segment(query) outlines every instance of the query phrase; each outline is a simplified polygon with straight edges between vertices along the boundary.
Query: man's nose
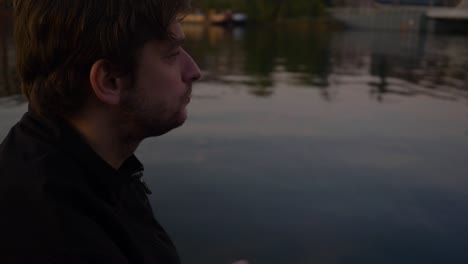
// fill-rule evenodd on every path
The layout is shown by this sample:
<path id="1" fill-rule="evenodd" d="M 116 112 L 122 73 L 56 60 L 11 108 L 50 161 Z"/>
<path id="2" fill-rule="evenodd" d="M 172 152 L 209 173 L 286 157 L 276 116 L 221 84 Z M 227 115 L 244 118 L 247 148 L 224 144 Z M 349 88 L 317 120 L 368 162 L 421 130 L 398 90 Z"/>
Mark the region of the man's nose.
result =
<path id="1" fill-rule="evenodd" d="M 183 81 L 188 83 L 190 82 L 194 82 L 200 79 L 201 77 L 201 72 L 198 66 L 191 56 L 185 51 L 184 52 L 186 56 L 186 61 L 184 66 Z"/>

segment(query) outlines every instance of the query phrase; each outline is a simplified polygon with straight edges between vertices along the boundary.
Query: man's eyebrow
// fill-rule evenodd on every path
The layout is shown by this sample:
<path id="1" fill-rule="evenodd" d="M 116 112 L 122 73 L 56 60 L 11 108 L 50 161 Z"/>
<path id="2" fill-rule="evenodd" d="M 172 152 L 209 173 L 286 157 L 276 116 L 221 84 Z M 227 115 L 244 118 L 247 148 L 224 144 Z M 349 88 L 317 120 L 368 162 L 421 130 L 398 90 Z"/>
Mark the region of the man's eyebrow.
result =
<path id="1" fill-rule="evenodd" d="M 181 38 L 174 38 L 170 40 L 170 46 L 169 44 L 170 49 L 176 48 L 183 45 L 184 44 L 186 39 L 185 38 L 185 37 Z"/>

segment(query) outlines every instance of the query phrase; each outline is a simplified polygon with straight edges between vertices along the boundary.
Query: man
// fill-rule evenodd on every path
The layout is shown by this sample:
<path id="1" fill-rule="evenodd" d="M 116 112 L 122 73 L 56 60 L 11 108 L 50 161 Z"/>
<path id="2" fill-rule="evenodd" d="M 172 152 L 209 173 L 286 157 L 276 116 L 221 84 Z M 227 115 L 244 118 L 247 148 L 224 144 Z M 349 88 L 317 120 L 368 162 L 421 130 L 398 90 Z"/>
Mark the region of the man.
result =
<path id="1" fill-rule="evenodd" d="M 190 100 L 192 83 L 200 78 L 200 70 L 181 45 L 185 38 L 178 20 L 190 8 L 187 0 L 14 0 L 14 28 L 18 73 L 23 91 L 29 103 L 29 110 L 11 130 L 0 147 L 0 263 L 179 263 L 179 257 L 168 235 L 154 218 L 147 197 L 149 190 L 141 180 L 143 168 L 133 153 L 144 138 L 162 135 L 183 124 L 187 117 L 186 107 Z"/>

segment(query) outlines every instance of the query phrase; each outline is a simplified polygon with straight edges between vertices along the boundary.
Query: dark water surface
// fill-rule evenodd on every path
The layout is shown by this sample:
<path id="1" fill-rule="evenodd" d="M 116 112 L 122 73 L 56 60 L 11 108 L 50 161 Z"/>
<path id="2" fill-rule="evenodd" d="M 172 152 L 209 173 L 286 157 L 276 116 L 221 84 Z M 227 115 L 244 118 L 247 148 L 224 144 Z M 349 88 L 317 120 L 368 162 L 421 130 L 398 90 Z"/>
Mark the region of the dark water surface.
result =
<path id="1" fill-rule="evenodd" d="M 146 179 L 153 191 L 151 198 L 157 217 L 174 239 L 185 263 L 222 264 L 241 257 L 259 263 L 468 263 L 468 38 L 460 35 L 433 36 L 372 32 L 328 32 L 307 26 L 224 30 L 187 25 L 188 48 L 202 69 L 206 78 L 194 87 L 194 97 L 189 107 L 190 119 L 183 127 L 165 136 L 146 140 L 137 152 L 146 166 Z M 11 41 L 2 37 L 0 73 L 0 123 L 0 139 L 27 108 L 20 96 L 15 96 Z"/>

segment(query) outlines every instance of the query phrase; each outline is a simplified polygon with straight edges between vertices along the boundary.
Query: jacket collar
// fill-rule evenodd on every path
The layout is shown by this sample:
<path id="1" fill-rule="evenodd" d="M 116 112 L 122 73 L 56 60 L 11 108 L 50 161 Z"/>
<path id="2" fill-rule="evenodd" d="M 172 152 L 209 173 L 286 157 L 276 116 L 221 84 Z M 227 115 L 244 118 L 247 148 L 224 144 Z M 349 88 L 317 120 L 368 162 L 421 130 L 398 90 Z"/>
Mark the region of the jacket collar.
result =
<path id="1" fill-rule="evenodd" d="M 144 167 L 134 154 L 127 159 L 118 170 L 115 169 L 97 154 L 86 142 L 79 132 L 70 125 L 64 119 L 47 119 L 40 116 L 29 110 L 23 117 L 21 122 L 41 140 L 53 145 L 65 154 L 69 154 L 85 171 L 84 176 L 88 182 L 95 184 L 99 189 L 104 188 L 112 192 L 120 189 L 123 185 L 128 184 L 133 177 L 141 177 Z"/>

